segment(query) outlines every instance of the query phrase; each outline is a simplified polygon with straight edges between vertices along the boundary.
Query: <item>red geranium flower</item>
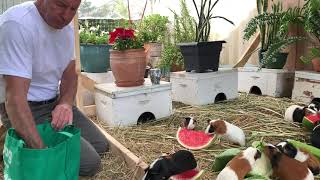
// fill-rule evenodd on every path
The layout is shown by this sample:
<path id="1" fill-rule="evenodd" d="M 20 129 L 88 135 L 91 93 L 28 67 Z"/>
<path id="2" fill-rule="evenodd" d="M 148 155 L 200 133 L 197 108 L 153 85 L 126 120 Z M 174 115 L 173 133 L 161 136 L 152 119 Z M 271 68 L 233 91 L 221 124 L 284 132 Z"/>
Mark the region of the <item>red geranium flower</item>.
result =
<path id="1" fill-rule="evenodd" d="M 132 29 L 116 28 L 114 31 L 109 33 L 110 34 L 109 43 L 109 44 L 113 44 L 117 38 L 124 39 L 130 39 L 134 38 L 134 30 Z"/>

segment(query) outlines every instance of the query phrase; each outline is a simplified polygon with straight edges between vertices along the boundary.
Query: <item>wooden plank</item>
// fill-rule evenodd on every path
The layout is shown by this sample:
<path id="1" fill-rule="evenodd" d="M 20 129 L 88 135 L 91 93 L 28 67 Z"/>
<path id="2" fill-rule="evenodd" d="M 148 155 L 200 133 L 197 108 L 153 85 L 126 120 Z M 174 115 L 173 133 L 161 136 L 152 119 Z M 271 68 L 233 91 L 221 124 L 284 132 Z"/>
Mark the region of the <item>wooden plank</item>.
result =
<path id="1" fill-rule="evenodd" d="M 75 44 L 75 48 L 76 64 L 76 71 L 79 75 L 81 73 L 81 69 L 80 56 L 80 43 L 79 34 L 79 30 L 78 25 L 79 27 L 78 20 L 78 13 L 77 13 L 74 18 L 73 22 L 74 26 L 74 32 Z"/>
<path id="2" fill-rule="evenodd" d="M 94 89 L 95 81 L 86 76 L 82 74 L 79 74 L 81 85 L 82 83 L 82 87 L 92 92 L 94 92 Z"/>
<path id="3" fill-rule="evenodd" d="M 245 53 L 241 56 L 240 60 L 233 66 L 234 68 L 243 67 L 247 62 L 251 56 L 252 54 L 257 48 L 260 42 L 260 33 L 257 33 L 252 42 L 250 46 L 246 49 Z"/>
<path id="4" fill-rule="evenodd" d="M 96 114 L 96 105 L 90 105 L 86 106 L 83 106 L 83 112 L 84 112 L 86 116 L 95 116 Z"/>
<path id="5" fill-rule="evenodd" d="M 123 158 L 129 168 L 134 170 L 134 177 L 131 179 L 134 179 L 141 180 L 145 173 L 145 169 L 147 169 L 148 165 L 142 159 L 138 157 L 125 147 L 109 134 L 102 128 L 94 122 L 92 121 L 96 126 L 104 135 L 107 139 L 109 143 L 111 152 Z"/>
<path id="6" fill-rule="evenodd" d="M 73 20 L 74 30 L 74 36 L 75 42 L 74 47 L 75 45 L 75 51 L 76 71 L 78 75 L 78 84 L 76 98 L 76 105 L 83 113 L 83 101 L 82 96 L 83 88 L 80 76 L 79 76 L 81 73 L 80 53 L 80 44 L 78 22 L 78 12 L 77 12 Z"/>

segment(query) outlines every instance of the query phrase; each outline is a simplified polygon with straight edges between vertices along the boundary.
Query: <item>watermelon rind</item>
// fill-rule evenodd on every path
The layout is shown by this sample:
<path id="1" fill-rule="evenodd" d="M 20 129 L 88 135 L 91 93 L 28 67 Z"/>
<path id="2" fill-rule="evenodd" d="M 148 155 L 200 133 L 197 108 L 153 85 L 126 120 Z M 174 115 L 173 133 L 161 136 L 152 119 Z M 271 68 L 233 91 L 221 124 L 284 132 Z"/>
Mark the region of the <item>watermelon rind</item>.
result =
<path id="1" fill-rule="evenodd" d="M 210 140 L 202 145 L 200 146 L 192 147 L 187 145 L 179 139 L 179 135 L 180 131 L 186 129 L 184 128 L 179 127 L 178 132 L 177 130 L 176 138 L 179 143 L 179 144 L 188 149 L 193 150 L 198 150 L 203 149 L 211 145 L 211 144 L 215 138 L 214 137 L 216 136 L 212 136 Z M 195 131 L 193 130 L 188 130 L 191 131 Z M 206 134 L 203 131 L 204 135 Z M 199 132 L 198 130 L 197 132 Z"/>
<path id="2" fill-rule="evenodd" d="M 204 171 L 205 170 L 200 170 L 197 174 L 197 175 L 191 178 L 185 179 L 186 178 L 181 179 L 183 178 L 177 178 L 178 175 L 176 175 L 169 178 L 172 180 L 197 180 L 198 179 L 203 175 Z"/>

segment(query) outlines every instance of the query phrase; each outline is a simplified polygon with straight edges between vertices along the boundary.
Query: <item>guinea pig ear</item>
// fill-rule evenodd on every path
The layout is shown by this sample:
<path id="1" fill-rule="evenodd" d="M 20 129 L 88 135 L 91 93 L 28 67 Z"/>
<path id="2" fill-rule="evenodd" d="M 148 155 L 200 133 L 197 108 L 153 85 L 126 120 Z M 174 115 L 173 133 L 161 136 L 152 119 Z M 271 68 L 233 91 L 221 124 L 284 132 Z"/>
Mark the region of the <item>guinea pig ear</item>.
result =
<path id="1" fill-rule="evenodd" d="M 210 121 L 212 120 L 207 120 L 207 123 L 210 124 Z"/>

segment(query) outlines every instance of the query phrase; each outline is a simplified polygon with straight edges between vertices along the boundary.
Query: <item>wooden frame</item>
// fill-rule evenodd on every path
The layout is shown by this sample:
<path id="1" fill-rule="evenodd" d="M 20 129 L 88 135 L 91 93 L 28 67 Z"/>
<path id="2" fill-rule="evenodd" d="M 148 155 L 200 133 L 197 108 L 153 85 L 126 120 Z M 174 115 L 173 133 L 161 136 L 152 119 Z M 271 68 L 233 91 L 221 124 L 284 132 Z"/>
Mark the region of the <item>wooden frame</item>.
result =
<path id="1" fill-rule="evenodd" d="M 76 71 L 78 75 L 78 89 L 76 97 L 76 104 L 79 109 L 88 116 L 96 114 L 96 109 L 95 105 L 85 106 L 83 104 L 82 94 L 84 89 L 86 89 L 92 92 L 94 91 L 94 86 L 95 82 L 89 78 L 81 74 L 80 51 L 80 45 L 78 25 L 78 15 L 77 13 L 73 21 L 74 25 L 75 48 L 76 54 Z M 103 134 L 107 139 L 109 143 L 111 152 L 123 158 L 129 168 L 134 169 L 134 174 L 132 178 L 133 179 L 141 180 L 144 175 L 144 170 L 149 166 L 125 147 L 98 125 L 92 121 L 96 126 Z"/>

